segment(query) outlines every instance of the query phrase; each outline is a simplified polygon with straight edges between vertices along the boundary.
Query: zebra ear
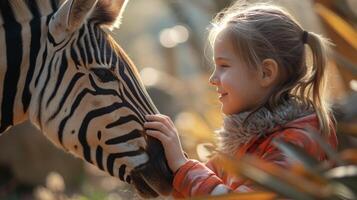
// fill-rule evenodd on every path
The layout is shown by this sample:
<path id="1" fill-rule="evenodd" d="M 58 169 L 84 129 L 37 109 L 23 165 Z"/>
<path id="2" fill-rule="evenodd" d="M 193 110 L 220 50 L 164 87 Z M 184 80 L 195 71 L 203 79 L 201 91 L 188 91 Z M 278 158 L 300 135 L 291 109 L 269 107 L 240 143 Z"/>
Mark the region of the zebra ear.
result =
<path id="1" fill-rule="evenodd" d="M 63 40 L 70 34 L 80 28 L 91 12 L 97 3 L 98 0 L 66 0 L 58 10 L 54 14 L 51 19 L 49 23 L 49 31 L 52 36 L 57 43 Z"/>
<path id="2" fill-rule="evenodd" d="M 97 7 L 93 13 L 91 14 L 91 18 L 94 21 L 98 22 L 98 24 L 107 26 L 111 29 L 116 28 L 118 28 L 121 23 L 121 18 L 127 4 L 129 0 L 100 0 L 98 3 Z"/>

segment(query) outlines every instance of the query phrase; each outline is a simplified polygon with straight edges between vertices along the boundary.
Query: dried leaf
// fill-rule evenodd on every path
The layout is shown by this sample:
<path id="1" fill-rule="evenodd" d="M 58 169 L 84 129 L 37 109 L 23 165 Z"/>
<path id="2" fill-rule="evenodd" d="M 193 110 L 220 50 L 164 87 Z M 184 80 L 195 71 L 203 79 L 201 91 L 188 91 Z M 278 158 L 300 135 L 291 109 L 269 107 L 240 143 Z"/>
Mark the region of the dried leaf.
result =
<path id="1" fill-rule="evenodd" d="M 343 151 L 340 154 L 341 159 L 349 163 L 349 164 L 353 164 L 357 165 L 357 149 L 347 149 Z"/>
<path id="2" fill-rule="evenodd" d="M 332 180 L 340 183 L 346 186 L 352 190 L 353 191 L 357 191 L 357 166 L 353 165 L 350 165 L 346 166 L 340 166 L 329 170 L 325 173 L 325 177 L 326 177 Z M 357 197 L 356 193 L 355 196 L 356 197 Z"/>
<path id="3" fill-rule="evenodd" d="M 345 40 L 354 48 L 357 50 L 357 33 L 354 28 L 337 15 L 332 11 L 323 5 L 318 3 L 315 4 L 315 9 L 316 11 L 326 23 L 330 26 Z"/>
<path id="4" fill-rule="evenodd" d="M 305 150 L 300 147 L 293 144 L 285 141 L 281 139 L 277 138 L 273 140 L 273 144 L 289 157 L 294 159 L 304 165 L 307 169 L 316 172 L 314 173 L 319 173 L 319 171 L 317 170 L 319 163 L 319 161 L 307 153 L 306 152 Z"/>

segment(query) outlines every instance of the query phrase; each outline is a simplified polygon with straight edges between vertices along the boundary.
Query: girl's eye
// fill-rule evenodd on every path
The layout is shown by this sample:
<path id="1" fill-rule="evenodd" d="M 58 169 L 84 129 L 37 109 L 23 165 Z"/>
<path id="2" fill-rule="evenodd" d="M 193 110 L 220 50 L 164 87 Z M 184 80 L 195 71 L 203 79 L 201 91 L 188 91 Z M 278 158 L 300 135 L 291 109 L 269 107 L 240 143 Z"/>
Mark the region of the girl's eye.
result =
<path id="1" fill-rule="evenodd" d="M 223 68 L 227 68 L 231 66 L 228 65 L 218 65 Z"/>
<path id="2" fill-rule="evenodd" d="M 100 81 L 104 83 L 114 81 L 118 79 L 114 76 L 114 75 L 109 69 L 101 68 L 93 68 L 95 69 L 91 69 L 94 73 L 99 79 Z"/>

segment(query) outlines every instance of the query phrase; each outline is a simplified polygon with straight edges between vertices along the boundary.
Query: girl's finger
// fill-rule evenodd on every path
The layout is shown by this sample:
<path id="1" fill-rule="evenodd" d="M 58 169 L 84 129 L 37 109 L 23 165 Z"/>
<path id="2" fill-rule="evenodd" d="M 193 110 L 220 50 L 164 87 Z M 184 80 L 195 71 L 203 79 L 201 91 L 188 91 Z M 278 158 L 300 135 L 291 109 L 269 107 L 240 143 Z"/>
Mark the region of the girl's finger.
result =
<path id="1" fill-rule="evenodd" d="M 173 124 L 170 123 L 171 120 L 167 120 L 167 118 L 160 114 L 156 114 L 158 115 L 146 115 L 146 119 L 150 121 L 158 121 L 163 123 L 164 124 L 168 127 L 173 127 Z"/>
<path id="2" fill-rule="evenodd" d="M 145 122 L 144 124 L 144 128 L 149 129 L 154 129 L 160 131 L 164 134 L 166 135 L 169 134 L 170 130 L 166 127 L 166 125 L 160 122 L 155 122 L 155 121 L 153 122 Z"/>
<path id="3" fill-rule="evenodd" d="M 152 130 L 148 130 L 147 129 L 146 134 L 153 137 L 157 139 L 163 143 L 165 143 L 167 141 L 168 137 L 166 135 L 159 131 Z"/>
<path id="4" fill-rule="evenodd" d="M 161 117 L 165 120 L 167 121 L 165 122 L 167 122 L 173 127 L 174 127 L 174 123 L 172 122 L 171 118 L 165 115 L 161 114 L 156 114 Z"/>

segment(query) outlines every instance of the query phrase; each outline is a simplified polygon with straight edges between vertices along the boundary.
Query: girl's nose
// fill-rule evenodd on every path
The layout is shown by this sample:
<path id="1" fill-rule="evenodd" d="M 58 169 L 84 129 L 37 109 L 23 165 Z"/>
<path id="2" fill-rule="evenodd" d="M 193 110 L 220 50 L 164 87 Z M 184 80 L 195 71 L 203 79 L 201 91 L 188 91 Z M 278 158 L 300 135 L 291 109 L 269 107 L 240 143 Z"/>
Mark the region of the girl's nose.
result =
<path id="1" fill-rule="evenodd" d="M 212 74 L 209 79 L 209 83 L 213 85 L 217 85 L 219 81 L 217 76 L 214 75 L 216 74 Z"/>

